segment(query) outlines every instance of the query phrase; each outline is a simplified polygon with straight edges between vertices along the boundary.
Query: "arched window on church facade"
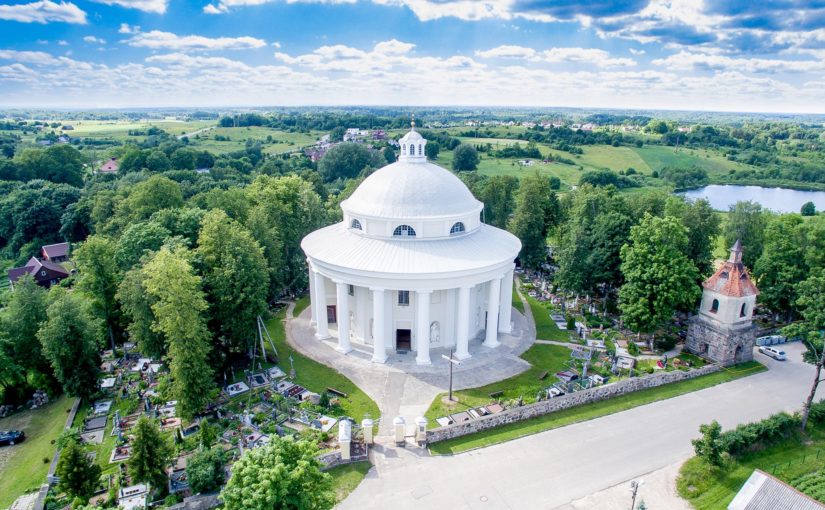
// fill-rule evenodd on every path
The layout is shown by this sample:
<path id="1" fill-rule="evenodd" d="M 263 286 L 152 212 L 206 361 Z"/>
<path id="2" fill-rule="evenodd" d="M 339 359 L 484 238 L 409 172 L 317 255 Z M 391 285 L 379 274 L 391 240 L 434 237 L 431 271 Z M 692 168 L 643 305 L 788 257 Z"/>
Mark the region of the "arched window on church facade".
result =
<path id="1" fill-rule="evenodd" d="M 449 235 L 453 235 L 465 232 L 465 225 L 461 222 L 455 222 L 457 223 L 453 224 L 450 230 Z"/>
<path id="2" fill-rule="evenodd" d="M 362 230 L 362 226 L 359 220 L 357 219 L 352 219 L 351 224 L 351 228 L 353 229 Z"/>
<path id="3" fill-rule="evenodd" d="M 393 233 L 393 236 L 408 237 L 415 237 L 416 233 L 412 226 L 406 225 L 401 225 L 396 227 Z"/>

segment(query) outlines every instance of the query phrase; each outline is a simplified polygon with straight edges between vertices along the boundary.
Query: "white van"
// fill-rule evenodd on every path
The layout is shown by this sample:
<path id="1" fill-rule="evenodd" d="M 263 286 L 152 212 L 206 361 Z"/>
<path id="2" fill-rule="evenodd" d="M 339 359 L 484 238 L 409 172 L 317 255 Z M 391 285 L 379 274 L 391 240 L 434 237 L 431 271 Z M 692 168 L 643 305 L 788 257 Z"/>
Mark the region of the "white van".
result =
<path id="1" fill-rule="evenodd" d="M 769 346 L 760 346 L 758 351 L 777 360 L 782 361 L 786 360 L 786 356 L 785 352 L 776 348 Z"/>

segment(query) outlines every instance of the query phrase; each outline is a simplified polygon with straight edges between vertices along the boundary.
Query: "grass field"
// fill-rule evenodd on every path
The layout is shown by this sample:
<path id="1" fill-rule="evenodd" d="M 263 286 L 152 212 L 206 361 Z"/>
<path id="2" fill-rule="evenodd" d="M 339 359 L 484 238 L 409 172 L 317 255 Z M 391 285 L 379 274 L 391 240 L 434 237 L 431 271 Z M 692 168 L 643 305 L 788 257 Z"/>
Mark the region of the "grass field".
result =
<path id="1" fill-rule="evenodd" d="M 446 394 L 439 394 L 431 404 L 425 415 L 431 425 L 435 427 L 435 418 L 487 404 L 494 400 L 490 397 L 490 393 L 502 391 L 501 400 L 516 399 L 520 397 L 532 400 L 539 390 L 548 386 L 550 378 L 540 381 L 539 376 L 546 371 L 551 374 L 566 368 L 565 362 L 570 358 L 570 349 L 561 346 L 542 344 L 535 344 L 520 356 L 532 365 L 530 369 L 516 376 L 484 386 L 454 392 L 454 397 L 458 397 L 458 403 L 448 407 L 441 400 Z"/>
<path id="2" fill-rule="evenodd" d="M 721 469 L 712 468 L 695 456 L 682 465 L 677 483 L 678 493 L 698 510 L 725 510 L 754 469 L 760 469 L 790 484 L 799 477 L 822 469 L 825 464 L 825 430 L 811 430 L 810 436 L 797 435 L 762 450 L 748 453 L 739 458 L 731 459 L 728 464 Z"/>
<path id="3" fill-rule="evenodd" d="M 6 508 L 20 495 L 38 489 L 44 482 L 51 461 L 56 449 L 52 441 L 57 439 L 64 427 L 72 402 L 69 397 L 61 396 L 55 401 L 40 409 L 21 412 L 0 420 L 0 430 L 24 430 L 27 439 L 21 444 L 0 449 L 0 508 Z"/>
<path id="4" fill-rule="evenodd" d="M 429 448 L 432 454 L 454 454 L 473 449 L 492 445 L 514 439 L 615 413 L 657 401 L 696 391 L 760 372 L 767 369 L 757 362 L 748 362 L 722 371 L 691 379 L 635 392 L 607 400 L 575 407 L 529 420 L 512 423 L 474 434 L 432 444 Z"/>
<path id="5" fill-rule="evenodd" d="M 363 461 L 335 467 L 327 471 L 333 478 L 333 484 L 337 501 L 341 502 L 359 485 L 372 466 L 369 461 Z"/>
<path id="6" fill-rule="evenodd" d="M 340 398 L 340 405 L 345 414 L 359 422 L 366 416 L 376 419 L 380 417 L 380 413 L 376 403 L 351 381 L 339 372 L 302 355 L 290 347 L 286 340 L 284 325 L 285 310 L 280 310 L 273 318 L 268 321 L 267 326 L 279 355 L 280 361 L 279 365 L 288 373 L 290 365 L 288 358 L 292 357 L 296 375 L 294 382 L 312 391 L 319 393 L 325 392 L 327 387 L 332 387 L 347 394 L 347 398 Z"/>
<path id="7" fill-rule="evenodd" d="M 548 309 L 541 303 L 529 295 L 525 295 L 528 303 L 531 309 L 536 327 L 536 338 L 542 340 L 552 340 L 564 342 L 570 341 L 570 332 L 561 330 L 550 317 Z"/>
<path id="8" fill-rule="evenodd" d="M 190 138 L 190 145 L 215 153 L 225 153 L 244 149 L 247 141 L 261 142 L 263 151 L 272 154 L 290 152 L 315 143 L 322 134 L 318 132 L 308 133 L 292 133 L 266 127 L 254 127 L 224 128 L 220 127 L 212 129 L 196 137 Z M 229 141 L 216 141 L 215 136 L 229 137 Z M 266 141 L 269 135 L 274 140 L 270 143 Z"/>

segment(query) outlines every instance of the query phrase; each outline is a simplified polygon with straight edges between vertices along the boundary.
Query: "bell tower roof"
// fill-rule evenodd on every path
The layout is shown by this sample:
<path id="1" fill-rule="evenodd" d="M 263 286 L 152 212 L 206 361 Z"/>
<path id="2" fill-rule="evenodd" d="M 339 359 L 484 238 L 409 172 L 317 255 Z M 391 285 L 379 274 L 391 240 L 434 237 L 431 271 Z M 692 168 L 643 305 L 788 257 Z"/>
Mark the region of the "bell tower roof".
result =
<path id="1" fill-rule="evenodd" d="M 742 247 L 741 243 L 738 239 L 730 249 L 731 254 L 728 260 L 724 262 L 712 276 L 703 282 L 704 289 L 727 296 L 734 297 L 742 297 L 754 295 L 758 295 L 759 291 L 751 279 L 748 271 L 742 262 Z"/>

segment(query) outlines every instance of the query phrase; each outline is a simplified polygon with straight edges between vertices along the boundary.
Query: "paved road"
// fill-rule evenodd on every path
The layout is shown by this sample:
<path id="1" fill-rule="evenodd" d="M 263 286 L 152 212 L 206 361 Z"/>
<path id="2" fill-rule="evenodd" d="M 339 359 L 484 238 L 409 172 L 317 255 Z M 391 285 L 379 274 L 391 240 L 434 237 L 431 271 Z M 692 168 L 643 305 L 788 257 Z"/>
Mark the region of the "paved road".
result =
<path id="1" fill-rule="evenodd" d="M 424 450 L 416 448 L 399 449 L 378 445 L 373 453 L 374 467 L 364 481 L 339 507 L 343 509 L 527 509 L 554 509 L 598 491 L 649 473 L 692 455 L 690 440 L 698 435 L 698 425 L 716 419 L 726 428 L 763 418 L 781 410 L 792 411 L 800 407 L 813 375 L 813 367 L 801 361 L 802 345 L 785 345 L 790 361 L 776 362 L 760 354 L 756 358 L 770 367 L 769 371 L 711 388 L 579 424 L 549 431 L 506 443 L 450 457 L 429 457 Z"/>

